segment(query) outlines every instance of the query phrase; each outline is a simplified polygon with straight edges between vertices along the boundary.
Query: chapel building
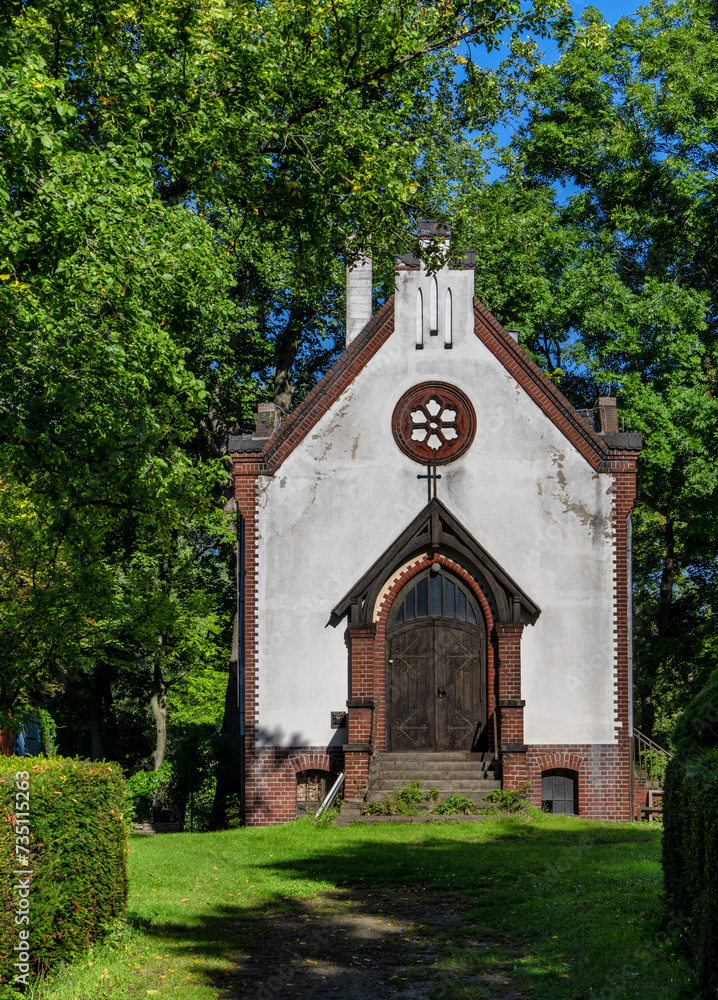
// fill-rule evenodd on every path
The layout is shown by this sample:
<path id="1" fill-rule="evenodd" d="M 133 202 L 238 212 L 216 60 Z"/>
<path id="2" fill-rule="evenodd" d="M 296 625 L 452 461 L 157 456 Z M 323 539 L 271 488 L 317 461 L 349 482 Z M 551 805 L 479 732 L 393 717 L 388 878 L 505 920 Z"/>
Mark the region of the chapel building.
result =
<path id="1" fill-rule="evenodd" d="M 632 733 L 631 622 L 631 514 L 641 437 L 619 431 L 615 399 L 602 398 L 594 410 L 578 412 L 519 346 L 517 333 L 506 330 L 474 296 L 474 255 L 467 252 L 432 275 L 413 254 L 397 259 L 395 294 L 372 316 L 370 261 L 347 272 L 347 349 L 292 414 L 280 421 L 272 404 L 260 404 L 256 433 L 230 438 L 241 527 L 240 700 L 245 732 L 245 806 L 248 825 L 281 824 L 297 816 L 297 788 L 318 775 L 328 782 L 345 770 L 345 799 L 360 802 L 388 775 L 425 777 L 422 786 L 474 790 L 476 778 L 510 790 L 527 785 L 529 800 L 548 809 L 618 822 L 631 819 L 630 744 Z M 421 239 L 443 238 L 434 223 L 421 223 Z"/>

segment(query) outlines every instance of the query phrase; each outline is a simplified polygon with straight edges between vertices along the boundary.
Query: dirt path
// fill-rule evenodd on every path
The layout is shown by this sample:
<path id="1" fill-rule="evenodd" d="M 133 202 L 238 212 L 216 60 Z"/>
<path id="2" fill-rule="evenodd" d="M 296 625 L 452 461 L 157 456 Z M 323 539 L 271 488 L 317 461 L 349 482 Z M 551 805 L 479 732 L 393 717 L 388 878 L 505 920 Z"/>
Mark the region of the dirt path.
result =
<path id="1" fill-rule="evenodd" d="M 349 1000 L 382 1000 L 389 997 L 421 998 L 460 997 L 494 1000 L 527 1000 L 530 995 L 516 990 L 501 965 L 504 954 L 509 967 L 518 949 L 509 939 L 478 936 L 476 927 L 462 925 L 454 904 L 438 894 L 413 888 L 388 893 L 375 890 L 328 893 L 285 912 L 254 919 L 241 927 L 245 949 L 229 956 L 235 967 L 215 982 L 225 997 L 267 1000 L 300 996 Z"/>

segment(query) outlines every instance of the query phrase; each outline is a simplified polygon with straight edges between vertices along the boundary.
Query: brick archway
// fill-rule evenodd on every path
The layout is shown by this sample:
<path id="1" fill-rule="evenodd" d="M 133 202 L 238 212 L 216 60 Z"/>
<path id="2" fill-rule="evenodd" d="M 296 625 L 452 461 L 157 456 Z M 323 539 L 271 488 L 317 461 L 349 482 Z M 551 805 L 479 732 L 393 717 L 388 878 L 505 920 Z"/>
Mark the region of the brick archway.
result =
<path id="1" fill-rule="evenodd" d="M 543 772 L 558 769 L 568 770 L 576 773 L 578 778 L 578 809 L 579 815 L 587 814 L 590 801 L 587 786 L 587 767 L 584 755 L 574 749 L 557 750 L 542 752 L 537 748 L 531 754 L 527 764 L 527 778 L 531 783 L 528 795 L 532 805 L 541 808 L 542 795 L 541 778 Z"/>
<path id="2" fill-rule="evenodd" d="M 350 655 L 350 677 L 348 706 L 348 741 L 344 748 L 348 788 L 357 790 L 355 797 L 361 797 L 367 785 L 370 753 L 386 751 L 386 687 L 385 666 L 386 628 L 389 609 L 401 589 L 416 575 L 436 564 L 453 575 L 475 597 L 485 621 L 488 641 L 487 674 L 490 746 L 505 755 L 503 773 L 506 788 L 518 787 L 525 779 L 525 747 L 523 743 L 523 702 L 521 698 L 521 671 L 520 648 L 523 627 L 522 618 L 535 620 L 541 609 L 466 529 L 444 504 L 434 497 L 333 609 L 332 613 L 339 621 L 347 614 Z"/>
<path id="3" fill-rule="evenodd" d="M 517 787 L 526 779 L 525 750 L 523 743 L 523 703 L 520 698 L 520 642 L 523 626 L 520 621 L 506 622 L 497 621 L 488 598 L 480 584 L 466 568 L 444 553 L 436 552 L 431 556 L 423 553 L 389 574 L 379 594 L 369 622 L 349 623 L 350 651 L 350 697 L 348 701 L 348 743 L 345 748 L 348 796 L 359 797 L 367 787 L 370 753 L 386 751 L 386 683 L 385 660 L 387 619 L 394 599 L 411 579 L 436 564 L 457 577 L 475 596 L 485 620 L 487 635 L 487 679 L 489 719 L 495 714 L 500 743 L 508 748 L 504 768 L 505 787 Z M 493 727 L 489 724 L 490 745 L 493 749 Z"/>
<path id="4" fill-rule="evenodd" d="M 289 765 L 295 775 L 301 772 L 311 770 L 320 770 L 329 772 L 334 774 L 339 771 L 339 762 L 325 753 L 319 752 L 311 752 L 309 753 L 303 753 L 293 757 L 289 760 Z"/>

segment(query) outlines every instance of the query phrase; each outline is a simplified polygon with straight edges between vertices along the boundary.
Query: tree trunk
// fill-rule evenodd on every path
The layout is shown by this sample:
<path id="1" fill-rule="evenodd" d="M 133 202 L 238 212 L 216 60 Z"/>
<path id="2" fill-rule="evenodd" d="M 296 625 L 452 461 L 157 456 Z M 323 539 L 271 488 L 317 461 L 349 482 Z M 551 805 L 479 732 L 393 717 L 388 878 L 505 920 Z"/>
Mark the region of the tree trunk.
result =
<path id="1" fill-rule="evenodd" d="M 159 648 L 155 657 L 153 673 L 153 691 L 150 700 L 150 704 L 156 725 L 156 747 L 152 754 L 154 771 L 158 772 L 165 758 L 166 742 L 167 689 L 162 675 L 161 662 L 162 650 L 161 652 L 162 635 L 158 639 Z"/>
<path id="2" fill-rule="evenodd" d="M 655 723 L 655 708 L 654 691 L 662 658 L 664 654 L 664 641 L 668 635 L 671 617 L 676 568 L 675 563 L 675 521 L 669 515 L 666 519 L 665 534 L 665 549 L 659 590 L 657 620 L 657 638 L 653 655 L 647 658 L 640 686 L 641 708 L 641 728 L 645 735 L 652 739 Z"/>
<path id="3" fill-rule="evenodd" d="M 292 370 L 301 344 L 302 326 L 312 317 L 313 311 L 305 305 L 294 302 L 291 307 L 285 328 L 277 338 L 275 345 L 274 403 L 278 406 L 283 413 L 288 414 L 291 408 L 294 389 L 292 382 Z"/>
<path id="4" fill-rule="evenodd" d="M 93 672 L 90 693 L 90 719 L 91 741 L 91 754 L 93 760 L 101 760 L 105 757 L 102 725 L 103 709 L 103 689 L 100 676 L 101 668 L 96 666 Z"/>
<path id="5" fill-rule="evenodd" d="M 234 621 L 231 655 L 223 721 L 221 731 L 226 753 L 226 757 L 218 770 L 217 784 L 210 819 L 210 829 L 222 829 L 227 827 L 229 822 L 229 809 L 233 801 L 239 802 L 241 791 L 242 741 L 240 725 L 241 721 L 238 700 L 239 668 L 239 625 L 238 614 L 235 614 Z"/>

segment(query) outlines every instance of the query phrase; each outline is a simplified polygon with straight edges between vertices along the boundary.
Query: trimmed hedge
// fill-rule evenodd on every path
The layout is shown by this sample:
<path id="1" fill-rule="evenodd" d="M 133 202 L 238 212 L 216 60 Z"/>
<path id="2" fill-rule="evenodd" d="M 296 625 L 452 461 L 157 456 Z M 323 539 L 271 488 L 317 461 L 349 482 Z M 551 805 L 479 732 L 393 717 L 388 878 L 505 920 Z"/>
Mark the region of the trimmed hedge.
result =
<path id="1" fill-rule="evenodd" d="M 29 977 L 84 949 L 105 932 L 127 903 L 127 842 L 129 804 L 121 769 L 115 764 L 63 758 L 10 758 L 0 758 L 0 983 L 13 984 L 19 969 L 14 967 L 20 945 L 27 946 Z M 21 810 L 28 807 L 29 822 L 24 821 Z"/>
<path id="2" fill-rule="evenodd" d="M 664 792 L 663 875 L 669 918 L 674 927 L 685 933 L 684 941 L 689 947 L 696 962 L 702 999 L 713 1000 L 718 996 L 718 966 L 715 959 L 718 954 L 718 748 L 712 748 L 685 758 L 675 758 L 668 764 Z"/>

